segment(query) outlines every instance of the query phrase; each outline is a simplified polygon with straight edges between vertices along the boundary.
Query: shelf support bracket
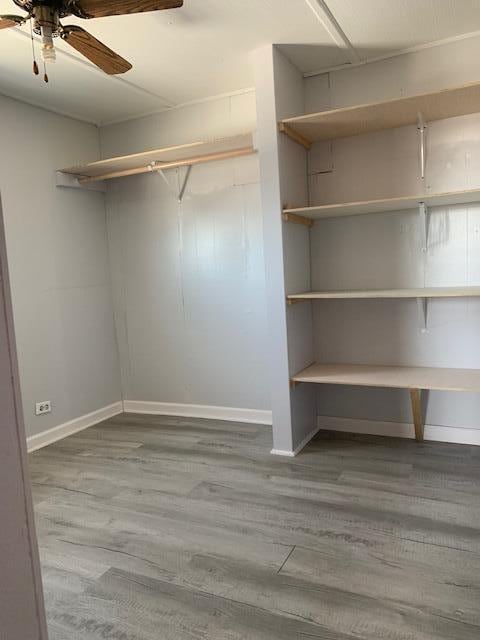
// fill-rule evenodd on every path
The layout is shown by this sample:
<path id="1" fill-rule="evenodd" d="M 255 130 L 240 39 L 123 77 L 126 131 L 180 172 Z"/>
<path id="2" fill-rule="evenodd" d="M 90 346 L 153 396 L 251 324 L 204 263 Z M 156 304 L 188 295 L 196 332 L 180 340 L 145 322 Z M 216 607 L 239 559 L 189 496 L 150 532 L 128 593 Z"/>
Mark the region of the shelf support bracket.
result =
<path id="1" fill-rule="evenodd" d="M 290 306 L 305 302 L 306 302 L 309 300 L 305 298 L 289 298 L 287 297 L 286 301 L 288 306 Z"/>
<path id="2" fill-rule="evenodd" d="M 419 214 L 420 222 L 422 233 L 422 239 L 423 243 L 422 250 L 427 253 L 428 245 L 429 223 L 429 212 L 427 207 L 424 202 L 419 202 Z"/>
<path id="3" fill-rule="evenodd" d="M 417 305 L 420 317 L 420 327 L 423 333 L 427 332 L 428 318 L 428 298 L 417 298 Z"/>
<path id="4" fill-rule="evenodd" d="M 424 422 L 422 409 L 421 396 L 421 389 L 410 389 L 410 396 L 413 420 L 415 432 L 415 437 L 418 442 L 423 442 L 424 438 Z"/>
<path id="5" fill-rule="evenodd" d="M 312 143 L 308 139 L 298 132 L 296 131 L 288 125 L 283 122 L 279 122 L 279 131 L 283 133 L 292 140 L 298 144 L 302 146 L 308 151 L 311 149 Z"/>
<path id="6" fill-rule="evenodd" d="M 178 202 L 181 203 L 187 186 L 190 175 L 192 169 L 192 165 L 188 165 L 187 168 L 186 172 L 178 197 Z"/>
<path id="7" fill-rule="evenodd" d="M 291 389 L 293 389 L 297 387 L 298 385 L 302 384 L 302 382 L 294 380 L 295 379 L 290 379 L 289 384 Z"/>
<path id="8" fill-rule="evenodd" d="M 420 176 L 423 181 L 425 178 L 426 156 L 426 147 L 425 143 L 426 139 L 426 130 L 427 126 L 425 123 L 423 115 L 421 112 L 418 112 L 417 117 L 417 125 L 419 140 L 419 147 L 420 169 Z"/>
<path id="9" fill-rule="evenodd" d="M 282 216 L 284 222 L 289 222 L 303 225 L 310 228 L 314 225 L 314 220 L 294 213 L 284 212 Z"/>

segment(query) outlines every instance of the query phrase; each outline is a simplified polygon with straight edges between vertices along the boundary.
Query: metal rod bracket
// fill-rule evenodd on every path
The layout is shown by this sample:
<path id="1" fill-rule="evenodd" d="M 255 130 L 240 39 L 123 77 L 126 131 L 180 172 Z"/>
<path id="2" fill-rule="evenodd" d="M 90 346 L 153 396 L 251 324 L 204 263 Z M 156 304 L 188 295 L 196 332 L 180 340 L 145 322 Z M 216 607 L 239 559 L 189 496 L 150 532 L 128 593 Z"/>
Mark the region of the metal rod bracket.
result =
<path id="1" fill-rule="evenodd" d="M 94 191 L 102 192 L 106 192 L 107 188 L 105 182 L 99 182 L 84 184 L 81 183 L 81 179 L 77 176 L 60 171 L 56 171 L 56 187 L 73 188 Z"/>
<path id="2" fill-rule="evenodd" d="M 187 186 L 190 175 L 192 169 L 192 165 L 188 165 L 187 168 L 186 172 L 178 197 L 178 202 L 181 203 Z"/>
<path id="3" fill-rule="evenodd" d="M 164 181 L 170 190 L 171 190 L 171 186 L 165 173 L 160 167 L 155 164 L 153 164 L 151 170 L 156 172 Z"/>

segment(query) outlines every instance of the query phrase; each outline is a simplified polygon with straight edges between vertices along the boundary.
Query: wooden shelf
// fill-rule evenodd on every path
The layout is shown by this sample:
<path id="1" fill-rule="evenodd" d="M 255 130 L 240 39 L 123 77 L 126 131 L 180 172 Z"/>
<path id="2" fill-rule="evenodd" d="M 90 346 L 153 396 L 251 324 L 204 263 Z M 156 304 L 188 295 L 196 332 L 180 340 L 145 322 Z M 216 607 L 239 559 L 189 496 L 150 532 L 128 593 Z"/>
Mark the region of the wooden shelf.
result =
<path id="1" fill-rule="evenodd" d="M 61 169 L 58 171 L 78 178 L 78 183 L 83 184 L 144 173 L 159 169 L 165 169 L 214 161 L 255 153 L 252 133 L 206 141 L 199 141 L 186 144 L 156 149 L 134 154 L 107 159 L 78 166 Z"/>
<path id="2" fill-rule="evenodd" d="M 474 369 L 461 369 L 373 365 L 337 364 L 314 364 L 295 375 L 292 379 L 294 383 L 304 382 L 309 383 L 346 385 L 411 389 L 480 392 L 480 370 Z"/>
<path id="3" fill-rule="evenodd" d="M 418 207 L 420 203 L 425 203 L 428 207 L 439 206 L 448 206 L 480 202 L 480 188 L 468 190 L 410 196 L 404 196 L 392 198 L 352 202 L 285 209 L 283 213 L 287 218 L 292 215 L 313 220 L 337 217 L 412 210 Z"/>
<path id="4" fill-rule="evenodd" d="M 392 299 L 415 298 L 441 298 L 464 297 L 473 297 L 480 296 L 480 286 L 467 286 L 465 287 L 442 287 L 399 289 L 394 289 L 350 290 L 310 292 L 288 295 L 287 300 L 291 302 L 311 300 L 334 299 Z"/>
<path id="5" fill-rule="evenodd" d="M 319 141 L 352 136 L 417 123 L 418 114 L 421 113 L 425 122 L 433 121 L 480 112 L 480 83 L 473 83 L 458 87 L 385 101 L 365 104 L 325 111 L 281 120 L 280 128 L 298 142 L 307 144 Z"/>

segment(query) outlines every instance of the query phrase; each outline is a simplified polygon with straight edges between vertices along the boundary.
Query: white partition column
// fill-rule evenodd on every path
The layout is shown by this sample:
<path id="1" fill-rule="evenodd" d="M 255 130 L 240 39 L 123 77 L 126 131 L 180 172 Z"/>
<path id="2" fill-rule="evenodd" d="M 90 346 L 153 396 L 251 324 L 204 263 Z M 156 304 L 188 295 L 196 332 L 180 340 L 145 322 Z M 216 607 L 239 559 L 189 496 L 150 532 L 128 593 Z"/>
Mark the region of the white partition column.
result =
<path id="1" fill-rule="evenodd" d="M 308 203 L 307 170 L 307 155 L 303 148 L 279 132 L 278 120 L 304 112 L 304 92 L 302 75 L 274 45 L 255 51 L 258 137 L 257 141 L 260 161 L 267 299 L 270 372 L 273 421 L 273 454 L 294 455 L 310 438 L 315 430 L 315 395 L 308 385 L 290 387 L 290 377 L 313 361 L 312 303 L 287 307 L 286 296 L 295 291 L 310 289 L 310 232 L 308 226 L 287 223 L 282 220 L 282 209 L 286 206 L 302 206 Z"/>
<path id="2" fill-rule="evenodd" d="M 0 408 L 1 412 L 0 429 L 0 485 L 2 489 L 0 508 L 0 640 L 47 640 L 47 633 L 38 548 L 36 536 L 26 448 L 26 441 L 21 404 L 20 389 L 6 251 L 1 202 L 0 203 Z"/>

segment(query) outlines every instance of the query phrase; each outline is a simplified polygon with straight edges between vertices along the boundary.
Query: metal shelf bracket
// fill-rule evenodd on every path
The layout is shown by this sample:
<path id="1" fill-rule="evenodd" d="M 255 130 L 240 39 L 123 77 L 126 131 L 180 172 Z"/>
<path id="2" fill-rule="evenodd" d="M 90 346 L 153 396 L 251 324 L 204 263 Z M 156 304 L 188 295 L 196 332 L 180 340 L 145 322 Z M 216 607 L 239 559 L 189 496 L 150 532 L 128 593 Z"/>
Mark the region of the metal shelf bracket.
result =
<path id="1" fill-rule="evenodd" d="M 417 117 L 417 124 L 419 144 L 420 171 L 420 176 L 423 181 L 425 178 L 426 154 L 426 130 L 427 126 L 424 120 L 423 114 L 420 112 L 418 112 Z"/>
<path id="2" fill-rule="evenodd" d="M 429 224 L 429 212 L 427 207 L 424 202 L 419 202 L 419 216 L 422 235 L 422 250 L 427 253 L 428 246 Z"/>
<path id="3" fill-rule="evenodd" d="M 420 320 L 420 326 L 422 333 L 427 332 L 428 326 L 428 298 L 417 298 L 417 306 L 419 314 Z"/>

